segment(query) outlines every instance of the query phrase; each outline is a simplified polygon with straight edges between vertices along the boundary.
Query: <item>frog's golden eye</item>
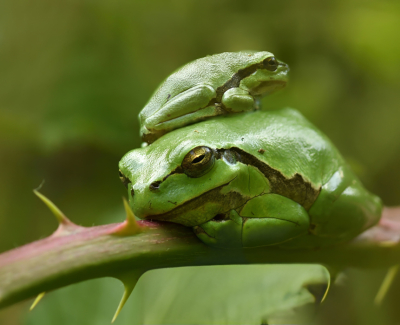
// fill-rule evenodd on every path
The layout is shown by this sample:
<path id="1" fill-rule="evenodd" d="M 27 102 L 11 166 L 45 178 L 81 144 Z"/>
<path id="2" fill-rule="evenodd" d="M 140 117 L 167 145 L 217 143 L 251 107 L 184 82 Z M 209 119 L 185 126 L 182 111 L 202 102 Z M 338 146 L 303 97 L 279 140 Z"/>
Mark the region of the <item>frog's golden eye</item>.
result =
<path id="1" fill-rule="evenodd" d="M 182 162 L 181 166 L 184 173 L 188 176 L 192 178 L 196 178 L 201 176 L 208 172 L 212 168 L 214 164 L 215 159 L 213 150 L 208 147 L 204 146 L 199 146 L 194 148 L 189 152 L 187 153 Z"/>
<path id="2" fill-rule="evenodd" d="M 121 181 L 126 188 L 128 188 L 128 184 L 132 182 L 126 177 L 125 176 L 121 171 L 120 169 L 119 171 L 119 176 Z"/>
<path id="3" fill-rule="evenodd" d="M 264 65 L 265 68 L 270 71 L 275 71 L 278 67 L 279 64 L 275 57 L 269 57 L 263 61 Z"/>

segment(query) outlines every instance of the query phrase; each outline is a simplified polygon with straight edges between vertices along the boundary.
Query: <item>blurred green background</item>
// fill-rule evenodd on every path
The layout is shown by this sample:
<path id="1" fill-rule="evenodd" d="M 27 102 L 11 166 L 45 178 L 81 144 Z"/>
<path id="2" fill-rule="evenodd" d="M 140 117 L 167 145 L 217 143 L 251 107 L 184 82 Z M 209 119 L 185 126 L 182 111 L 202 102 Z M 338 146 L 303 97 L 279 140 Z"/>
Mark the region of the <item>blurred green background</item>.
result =
<path id="1" fill-rule="evenodd" d="M 137 115 L 160 82 L 181 65 L 208 54 L 249 49 L 270 51 L 290 65 L 290 83 L 284 91 L 266 98 L 263 102 L 264 109 L 275 109 L 286 106 L 295 107 L 331 138 L 369 190 L 381 196 L 386 205 L 400 205 L 400 40 L 400 2 L 395 0 L 267 1 L 205 0 L 201 1 L 69 0 L 58 2 L 47 0 L 32 1 L 4 0 L 0 2 L 0 169 L 0 252 L 49 235 L 56 228 L 56 223 L 42 203 L 31 192 L 45 179 L 43 191 L 76 223 L 87 226 L 123 220 L 122 200 L 125 190 L 118 177 L 117 163 L 125 152 L 140 145 Z M 395 282 L 381 308 L 373 307 L 373 299 L 385 270 L 368 271 L 350 270 L 343 285 L 334 288 L 317 315 L 321 324 L 399 324 L 400 310 L 396 303 L 400 298 L 400 276 Z M 0 324 L 23 324 L 27 305 L 23 303 L 0 312 Z"/>

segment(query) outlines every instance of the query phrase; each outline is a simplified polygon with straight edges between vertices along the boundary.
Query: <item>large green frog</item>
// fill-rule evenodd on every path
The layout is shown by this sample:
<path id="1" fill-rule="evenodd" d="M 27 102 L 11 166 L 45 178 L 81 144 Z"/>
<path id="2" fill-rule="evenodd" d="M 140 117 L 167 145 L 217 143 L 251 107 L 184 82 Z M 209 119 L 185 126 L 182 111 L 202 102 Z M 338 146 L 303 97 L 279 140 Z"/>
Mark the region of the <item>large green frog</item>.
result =
<path id="1" fill-rule="evenodd" d="M 243 51 L 241 52 L 228 52 L 200 58 L 180 68 L 163 82 L 140 113 L 139 118 L 141 125 L 141 136 L 143 141 L 151 143 L 164 134 L 174 129 L 222 114 L 235 113 L 255 110 L 260 107 L 260 98 L 286 85 L 288 68 L 286 64 L 276 59 L 272 53 L 268 52 Z"/>
<path id="2" fill-rule="evenodd" d="M 347 241 L 373 225 L 379 220 L 382 207 L 380 199 L 367 191 L 349 168 L 331 142 L 299 113 L 291 108 L 268 112 L 259 111 L 235 115 L 226 115 L 174 130 L 166 134 L 149 146 L 128 152 L 119 163 L 120 176 L 128 191 L 132 209 L 138 218 L 172 222 L 192 227 L 199 238 L 208 245 L 223 248 L 235 248 L 274 245 L 291 248 L 319 247 Z"/>

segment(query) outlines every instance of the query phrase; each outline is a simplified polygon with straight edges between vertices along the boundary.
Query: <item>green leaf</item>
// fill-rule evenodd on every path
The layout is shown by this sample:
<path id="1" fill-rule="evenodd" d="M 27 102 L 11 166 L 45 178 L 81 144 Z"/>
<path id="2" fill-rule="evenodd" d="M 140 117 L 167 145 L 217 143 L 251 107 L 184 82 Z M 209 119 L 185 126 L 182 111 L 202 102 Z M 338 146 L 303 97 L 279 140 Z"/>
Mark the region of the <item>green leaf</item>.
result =
<path id="1" fill-rule="evenodd" d="M 192 267 L 155 270 L 147 273 L 140 279 L 132 295 L 114 324 L 121 325 L 130 324 L 186 324 L 268 324 L 309 323 L 315 308 L 321 300 L 329 281 L 329 273 L 324 267 L 317 265 L 244 265 L 242 266 L 226 266 Z M 25 324 L 30 325 L 109 324 L 123 290 L 122 284 L 112 279 L 99 279 L 72 286 L 47 294 L 38 306 L 26 318 Z"/>

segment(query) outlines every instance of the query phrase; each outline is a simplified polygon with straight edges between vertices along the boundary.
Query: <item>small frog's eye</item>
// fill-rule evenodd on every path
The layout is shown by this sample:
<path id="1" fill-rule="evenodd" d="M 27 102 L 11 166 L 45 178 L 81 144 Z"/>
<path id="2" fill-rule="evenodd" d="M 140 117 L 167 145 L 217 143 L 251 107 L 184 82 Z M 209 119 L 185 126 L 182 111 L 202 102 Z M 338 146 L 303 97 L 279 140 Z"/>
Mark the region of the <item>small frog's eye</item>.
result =
<path id="1" fill-rule="evenodd" d="M 182 162 L 181 166 L 183 170 L 186 175 L 192 178 L 196 178 L 201 176 L 208 172 L 212 168 L 214 164 L 214 154 L 213 150 L 208 147 L 204 146 L 199 146 L 192 149 L 191 151 L 187 153 Z"/>
<path id="2" fill-rule="evenodd" d="M 126 188 L 128 188 L 128 184 L 132 182 L 126 177 L 125 176 L 121 171 L 120 169 L 119 171 L 119 176 L 121 181 Z"/>
<path id="3" fill-rule="evenodd" d="M 266 59 L 263 62 L 265 68 L 270 71 L 275 71 L 278 67 L 279 64 L 275 57 L 270 57 Z"/>

